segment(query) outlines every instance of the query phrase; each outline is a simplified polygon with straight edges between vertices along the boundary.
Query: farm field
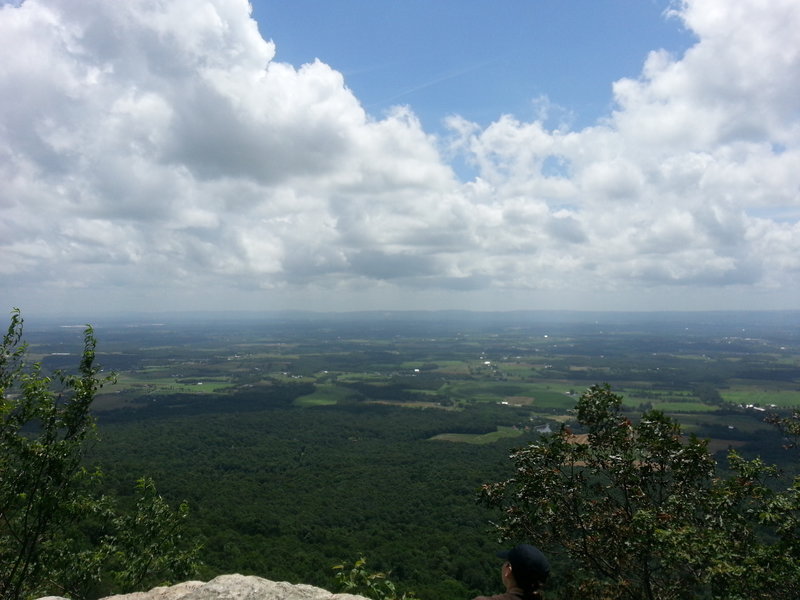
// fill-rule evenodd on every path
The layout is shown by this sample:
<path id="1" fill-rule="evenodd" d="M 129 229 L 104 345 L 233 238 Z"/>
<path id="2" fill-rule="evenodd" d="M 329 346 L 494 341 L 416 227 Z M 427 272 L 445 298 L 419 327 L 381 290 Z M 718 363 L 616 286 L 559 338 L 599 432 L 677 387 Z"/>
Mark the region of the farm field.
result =
<path id="1" fill-rule="evenodd" d="M 114 353 L 102 354 L 102 329 L 97 329 L 101 340 L 99 360 L 115 370 L 117 382 L 104 388 L 96 403 L 97 412 L 151 405 L 172 394 L 191 396 L 225 395 L 294 384 L 310 384 L 309 391 L 291 401 L 298 408 L 375 403 L 414 408 L 424 407 L 461 410 L 474 405 L 494 405 L 514 415 L 518 427 L 526 427 L 532 419 L 568 422 L 576 397 L 590 384 L 607 382 L 625 398 L 625 407 L 634 414 L 646 408 L 657 408 L 692 426 L 698 415 L 738 414 L 758 421 L 766 410 L 800 408 L 800 355 L 796 329 L 773 323 L 749 329 L 750 337 L 741 337 L 739 323 L 714 325 L 676 322 L 657 323 L 653 326 L 599 323 L 531 322 L 498 323 L 497 327 L 471 319 L 435 321 L 435 314 L 418 318 L 401 313 L 385 322 L 372 315 L 362 322 L 355 317 L 310 322 L 298 318 L 242 324 L 211 323 L 152 328 L 141 327 L 112 333 Z M 46 343 L 39 346 L 46 365 L 66 360 L 62 341 L 57 352 L 46 353 Z M 77 338 L 79 330 L 68 330 Z"/>

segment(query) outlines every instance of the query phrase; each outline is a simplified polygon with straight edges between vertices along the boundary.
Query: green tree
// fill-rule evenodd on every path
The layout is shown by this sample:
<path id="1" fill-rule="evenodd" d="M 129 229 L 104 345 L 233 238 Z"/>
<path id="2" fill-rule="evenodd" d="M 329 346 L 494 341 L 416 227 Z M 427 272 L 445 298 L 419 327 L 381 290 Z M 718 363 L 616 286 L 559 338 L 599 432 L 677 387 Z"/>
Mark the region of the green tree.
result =
<path id="1" fill-rule="evenodd" d="M 777 471 L 759 460 L 747 461 L 732 452 L 729 458 L 732 476 L 720 477 L 704 440 L 682 436 L 679 424 L 657 411 L 647 411 L 636 424 L 621 413 L 622 398 L 605 385 L 591 387 L 576 404 L 577 420 L 586 432 L 578 436 L 566 427 L 511 454 L 516 468 L 514 478 L 483 486 L 482 499 L 503 512 L 499 528 L 503 538 L 531 540 L 559 559 L 568 571 L 562 597 L 648 599 L 707 598 L 800 598 L 800 578 L 798 532 L 798 479 L 787 489 L 776 491 Z"/>
<path id="2" fill-rule="evenodd" d="M 397 586 L 386 573 L 371 571 L 366 567 L 367 559 L 362 556 L 351 565 L 342 564 L 332 567 L 336 572 L 335 580 L 340 590 L 345 593 L 363 595 L 374 600 L 415 600 L 416 596 L 411 592 L 399 593 Z"/>
<path id="3" fill-rule="evenodd" d="M 782 416 L 774 413 L 765 419 L 768 423 L 774 424 L 784 436 L 786 441 L 785 446 L 787 449 L 800 448 L 800 410 L 794 409 L 791 414 Z"/>
<path id="4" fill-rule="evenodd" d="M 76 597 L 87 597 L 107 578 L 123 589 L 143 581 L 150 573 L 163 577 L 190 572 L 198 549 L 177 544 L 186 514 L 185 506 L 173 512 L 157 494 L 151 480 L 142 480 L 137 491 L 137 502 L 133 515 L 120 513 L 114 501 L 99 494 L 100 472 L 87 469 L 83 463 L 87 443 L 94 437 L 95 425 L 89 409 L 96 393 L 109 378 L 101 378 L 94 363 L 96 342 L 91 326 L 85 330 L 83 351 L 77 374 L 58 372 L 51 377 L 44 374 L 40 363 L 25 364 L 26 346 L 22 341 L 23 319 L 15 309 L 0 349 L 0 598 L 14 599 L 49 593 L 68 593 Z"/>

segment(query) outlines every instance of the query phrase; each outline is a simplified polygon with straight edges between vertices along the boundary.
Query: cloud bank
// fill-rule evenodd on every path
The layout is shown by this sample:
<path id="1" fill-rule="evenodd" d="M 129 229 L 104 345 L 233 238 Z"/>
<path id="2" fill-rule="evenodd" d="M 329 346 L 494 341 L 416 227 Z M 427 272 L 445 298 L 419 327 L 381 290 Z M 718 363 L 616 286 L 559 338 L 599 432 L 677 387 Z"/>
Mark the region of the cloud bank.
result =
<path id="1" fill-rule="evenodd" d="M 0 280 L 6 302 L 57 310 L 89 305 L 102 308 L 443 308 L 796 308 L 800 290 L 800 41 L 800 4 L 793 0 L 685 0 L 672 13 L 699 41 L 681 57 L 655 50 L 644 59 L 640 77 L 613 82 L 613 111 L 590 128 L 571 130 L 501 115 L 486 127 L 450 115 L 446 137 L 425 132 L 409 106 L 376 116 L 367 113 L 339 73 L 320 60 L 297 68 L 274 60 L 275 44 L 261 37 L 246 0 L 27 1 L 0 9 L 0 180 Z M 475 177 L 460 181 L 450 164 L 457 158 L 473 165 Z"/>

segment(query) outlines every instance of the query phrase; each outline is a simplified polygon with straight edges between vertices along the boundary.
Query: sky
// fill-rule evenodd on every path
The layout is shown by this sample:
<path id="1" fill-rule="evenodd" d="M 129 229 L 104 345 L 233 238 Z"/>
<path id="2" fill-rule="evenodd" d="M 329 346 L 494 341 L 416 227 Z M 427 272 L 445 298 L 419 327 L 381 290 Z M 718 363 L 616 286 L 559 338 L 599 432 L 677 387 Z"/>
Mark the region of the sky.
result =
<path id="1" fill-rule="evenodd" d="M 80 0 L 0 1 L 0 304 L 31 314 L 91 316 L 119 312 L 305 310 L 800 310 L 800 37 L 800 4 L 795 0 L 341 0 L 256 0 Z"/>

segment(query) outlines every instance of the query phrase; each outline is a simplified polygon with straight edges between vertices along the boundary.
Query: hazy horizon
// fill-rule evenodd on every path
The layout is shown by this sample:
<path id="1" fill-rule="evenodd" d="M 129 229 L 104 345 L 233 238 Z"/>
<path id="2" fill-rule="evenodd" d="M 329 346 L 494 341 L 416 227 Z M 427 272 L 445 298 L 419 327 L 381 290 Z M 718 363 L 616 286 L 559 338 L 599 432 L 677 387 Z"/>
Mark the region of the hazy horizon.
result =
<path id="1" fill-rule="evenodd" d="M 21 312 L 28 332 L 64 328 L 82 329 L 88 324 L 93 326 L 160 327 L 183 326 L 224 329 L 230 325 L 256 326 L 272 323 L 287 326 L 294 324 L 298 327 L 337 325 L 360 326 L 416 324 L 429 323 L 431 327 L 476 326 L 483 328 L 512 328 L 542 326 L 625 326 L 666 327 L 689 331 L 686 327 L 691 325 L 693 334 L 697 332 L 697 326 L 747 331 L 753 328 L 766 328 L 792 339 L 800 333 L 800 310 L 653 311 L 536 310 L 486 311 L 458 310 L 407 310 L 311 311 L 286 309 L 269 311 L 130 311 L 82 313 L 55 313 Z"/>

